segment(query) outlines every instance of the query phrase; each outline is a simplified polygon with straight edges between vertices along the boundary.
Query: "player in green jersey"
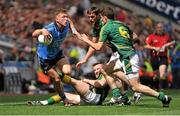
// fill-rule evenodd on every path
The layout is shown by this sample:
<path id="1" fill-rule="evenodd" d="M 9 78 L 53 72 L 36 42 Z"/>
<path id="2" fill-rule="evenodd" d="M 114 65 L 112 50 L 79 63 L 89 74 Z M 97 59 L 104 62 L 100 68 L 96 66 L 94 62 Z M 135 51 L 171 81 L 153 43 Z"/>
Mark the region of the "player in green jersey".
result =
<path id="1" fill-rule="evenodd" d="M 106 80 L 100 72 L 99 70 L 101 69 L 103 65 L 98 63 L 95 63 L 93 66 L 93 68 L 96 78 L 95 80 L 83 79 L 82 81 L 80 80 L 74 80 L 76 79 L 71 80 L 70 84 L 74 86 L 74 87 L 77 91 L 78 94 L 74 94 L 65 92 L 66 96 L 72 104 L 78 104 L 76 105 L 83 104 L 88 104 L 101 105 L 103 101 L 104 101 L 107 96 L 110 89 L 109 85 L 108 85 Z M 59 95 L 55 95 L 46 100 L 38 101 L 29 101 L 28 104 L 33 105 L 49 105 L 60 102 L 62 99 Z"/>
<path id="2" fill-rule="evenodd" d="M 162 92 L 159 92 L 159 93 L 152 89 L 146 86 L 141 84 L 139 80 L 139 74 L 138 76 L 139 67 L 138 65 L 139 59 L 132 45 L 132 39 L 133 34 L 129 27 L 122 23 L 118 21 L 111 20 L 112 17 L 114 13 L 113 9 L 112 9 L 109 7 L 108 7 L 101 11 L 101 19 L 104 24 L 104 25 L 101 30 L 100 34 L 100 38 L 98 42 L 96 43 L 93 42 L 89 40 L 87 36 L 84 34 L 83 34 L 81 39 L 92 47 L 96 50 L 100 50 L 102 48 L 106 41 L 107 41 L 111 44 L 111 48 L 114 50 L 118 51 L 119 55 L 120 55 L 120 59 L 123 63 L 123 68 L 124 72 L 126 75 L 126 80 L 127 78 L 129 83 L 128 83 L 131 87 L 133 91 L 135 91 L 149 95 L 158 98 L 161 102 L 162 100 L 163 107 L 168 107 L 171 100 L 171 97 L 169 97 Z M 111 64 L 104 66 L 102 70 L 101 71 L 105 77 L 105 78 L 112 74 L 114 70 L 112 70 L 113 68 L 111 67 L 115 64 Z"/>
<path id="3" fill-rule="evenodd" d="M 86 10 L 86 16 L 87 16 L 89 21 L 92 25 L 92 40 L 93 42 L 97 42 L 99 38 L 99 34 L 101 29 L 103 25 L 103 24 L 100 18 L 100 9 L 94 6 Z M 130 101 L 127 96 L 125 92 L 124 91 L 123 87 L 122 85 L 121 91 L 120 93 L 118 86 L 117 88 L 116 84 L 112 85 L 111 83 L 111 87 L 113 96 L 111 100 L 110 99 L 110 104 L 113 104 L 113 102 L 119 101 L 120 97 L 122 102 L 123 100 L 125 105 L 129 105 L 130 103 Z M 85 57 L 77 63 L 76 67 L 78 68 L 83 64 L 87 62 L 90 57 L 94 54 L 95 50 L 91 47 L 89 47 L 89 49 Z M 113 68 L 117 70 L 122 70 L 122 66 L 120 60 L 116 62 L 116 66 Z M 117 57 L 120 57 L 117 55 L 119 54 L 115 52 L 117 51 L 113 51 L 112 56 L 111 54 L 111 58 L 110 58 L 108 63 L 110 62 Z M 118 76 L 124 76 L 123 72 L 118 71 Z M 123 80 L 126 81 L 128 80 Z M 122 83 L 124 86 L 123 82 Z M 121 97 L 122 95 L 122 99 Z"/>

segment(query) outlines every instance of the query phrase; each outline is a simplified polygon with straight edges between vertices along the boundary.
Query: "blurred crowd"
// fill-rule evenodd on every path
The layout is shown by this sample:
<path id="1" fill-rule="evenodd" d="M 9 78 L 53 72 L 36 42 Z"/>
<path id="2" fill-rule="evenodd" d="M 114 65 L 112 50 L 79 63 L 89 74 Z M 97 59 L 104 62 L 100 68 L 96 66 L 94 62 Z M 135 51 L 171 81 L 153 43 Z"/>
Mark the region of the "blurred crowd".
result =
<path id="1" fill-rule="evenodd" d="M 82 33 L 85 33 L 89 35 L 92 33 L 91 26 L 84 15 L 84 11 L 88 8 L 95 4 L 97 4 L 102 1 L 90 0 L 0 0 L 0 35 L 6 35 L 11 37 L 15 39 L 20 44 L 20 48 L 16 46 L 12 48 L 11 53 L 4 53 L 1 49 L 0 54 L 0 63 L 3 63 L 5 61 L 34 61 L 34 56 L 33 54 L 35 50 L 35 45 L 32 41 L 32 37 L 31 35 L 34 29 L 42 28 L 45 25 L 52 21 L 54 15 L 53 11 L 61 7 L 68 9 L 68 13 L 73 20 L 78 31 Z M 137 51 L 140 57 L 140 63 L 142 67 L 148 70 L 145 62 L 148 62 L 149 56 L 148 51 L 144 49 L 145 40 L 149 34 L 153 33 L 155 29 L 154 29 L 156 21 L 147 15 L 148 16 L 140 16 L 136 15 L 132 12 L 128 11 L 118 7 L 115 7 L 116 19 L 125 23 L 138 35 L 139 40 L 134 42 L 134 47 Z M 86 44 L 79 40 L 73 35 L 69 34 L 68 37 L 62 46 L 65 50 L 65 53 L 73 67 L 75 69 L 75 64 L 85 56 L 88 48 L 87 44 Z M 169 62 L 172 66 L 169 70 L 173 68 L 174 73 L 173 74 L 177 76 L 173 78 L 180 78 L 180 76 L 178 73 L 179 69 L 179 65 L 174 65 L 179 62 L 180 58 L 180 43 L 179 45 L 180 37 L 180 31 L 172 26 L 171 22 L 161 22 L 164 24 L 164 28 L 169 35 L 170 35 L 171 39 L 176 40 L 176 44 L 173 49 L 170 50 L 169 55 L 171 60 Z M 103 61 L 107 61 L 111 54 L 111 50 L 108 48 L 103 48 L 103 50 L 95 53 L 94 56 L 89 59 L 88 63 L 84 65 L 78 73 L 74 69 L 73 76 L 79 76 L 84 75 L 88 77 L 92 72 L 92 64 L 96 62 Z M 28 53 L 32 54 L 31 56 L 25 55 Z"/>

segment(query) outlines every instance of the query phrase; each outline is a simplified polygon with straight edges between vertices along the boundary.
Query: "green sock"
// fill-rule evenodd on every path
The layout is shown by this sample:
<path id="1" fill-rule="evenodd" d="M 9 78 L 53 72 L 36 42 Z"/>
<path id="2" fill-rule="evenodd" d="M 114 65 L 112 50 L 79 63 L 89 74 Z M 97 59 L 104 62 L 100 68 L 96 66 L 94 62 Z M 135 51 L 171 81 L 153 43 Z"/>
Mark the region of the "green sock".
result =
<path id="1" fill-rule="evenodd" d="M 58 74 L 61 79 L 65 78 L 64 77 L 64 73 L 63 73 L 59 71 L 57 71 Z"/>
<path id="2" fill-rule="evenodd" d="M 120 92 L 119 88 L 116 88 L 112 89 L 113 98 L 114 97 L 120 97 Z"/>
<path id="3" fill-rule="evenodd" d="M 165 96 L 163 92 L 159 92 L 159 96 L 157 98 L 162 101 L 163 100 L 165 99 Z"/>
<path id="4" fill-rule="evenodd" d="M 127 93 L 126 93 L 122 95 L 122 100 L 128 100 L 128 98 Z"/>
<path id="5" fill-rule="evenodd" d="M 51 98 L 50 98 L 46 101 L 48 101 L 48 104 L 52 104 L 55 103 L 55 100 Z"/>

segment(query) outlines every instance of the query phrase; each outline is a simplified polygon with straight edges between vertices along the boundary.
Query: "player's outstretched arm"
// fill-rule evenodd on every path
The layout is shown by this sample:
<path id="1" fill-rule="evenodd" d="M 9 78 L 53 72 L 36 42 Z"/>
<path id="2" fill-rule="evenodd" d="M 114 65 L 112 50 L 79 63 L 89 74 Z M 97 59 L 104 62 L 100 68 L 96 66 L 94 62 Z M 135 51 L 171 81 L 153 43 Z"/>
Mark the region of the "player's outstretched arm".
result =
<path id="1" fill-rule="evenodd" d="M 102 88 L 107 85 L 107 83 L 104 77 L 100 80 L 95 80 L 83 79 L 82 81 L 87 83 L 95 87 L 96 88 Z"/>
<path id="2" fill-rule="evenodd" d="M 99 42 L 95 43 L 90 40 L 89 39 L 87 35 L 83 34 L 81 35 L 82 37 L 82 41 L 83 41 L 90 45 L 93 49 L 97 50 L 101 50 L 101 48 L 102 48 L 104 43 L 103 42 Z"/>
<path id="3" fill-rule="evenodd" d="M 95 49 L 90 46 L 86 55 L 83 59 L 79 61 L 76 65 L 77 68 L 80 68 L 83 63 L 84 65 L 93 54 L 94 54 L 95 50 Z M 93 37 L 92 40 L 92 42 L 97 42 L 97 38 L 95 37 Z"/>
<path id="4" fill-rule="evenodd" d="M 35 38 L 42 34 L 42 35 L 46 36 L 50 36 L 50 32 L 49 34 L 48 30 L 44 29 L 39 29 L 35 30 L 32 34 L 32 37 L 36 37 Z"/>

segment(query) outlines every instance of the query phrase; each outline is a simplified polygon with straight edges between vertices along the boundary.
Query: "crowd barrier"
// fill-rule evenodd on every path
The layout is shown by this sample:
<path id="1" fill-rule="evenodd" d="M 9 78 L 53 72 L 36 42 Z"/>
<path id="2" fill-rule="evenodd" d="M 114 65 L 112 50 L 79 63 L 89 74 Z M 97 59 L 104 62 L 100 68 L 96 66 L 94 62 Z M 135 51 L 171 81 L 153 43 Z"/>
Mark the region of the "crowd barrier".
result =
<path id="1" fill-rule="evenodd" d="M 5 72 L 4 75 L 4 92 L 11 93 L 21 93 L 22 91 L 22 81 L 23 79 L 29 81 L 27 80 L 32 80 L 34 78 L 34 74 L 33 71 L 34 73 L 32 66 L 33 66 L 32 62 L 28 61 L 26 62 L 6 62 L 0 66 L 4 71 Z"/>

